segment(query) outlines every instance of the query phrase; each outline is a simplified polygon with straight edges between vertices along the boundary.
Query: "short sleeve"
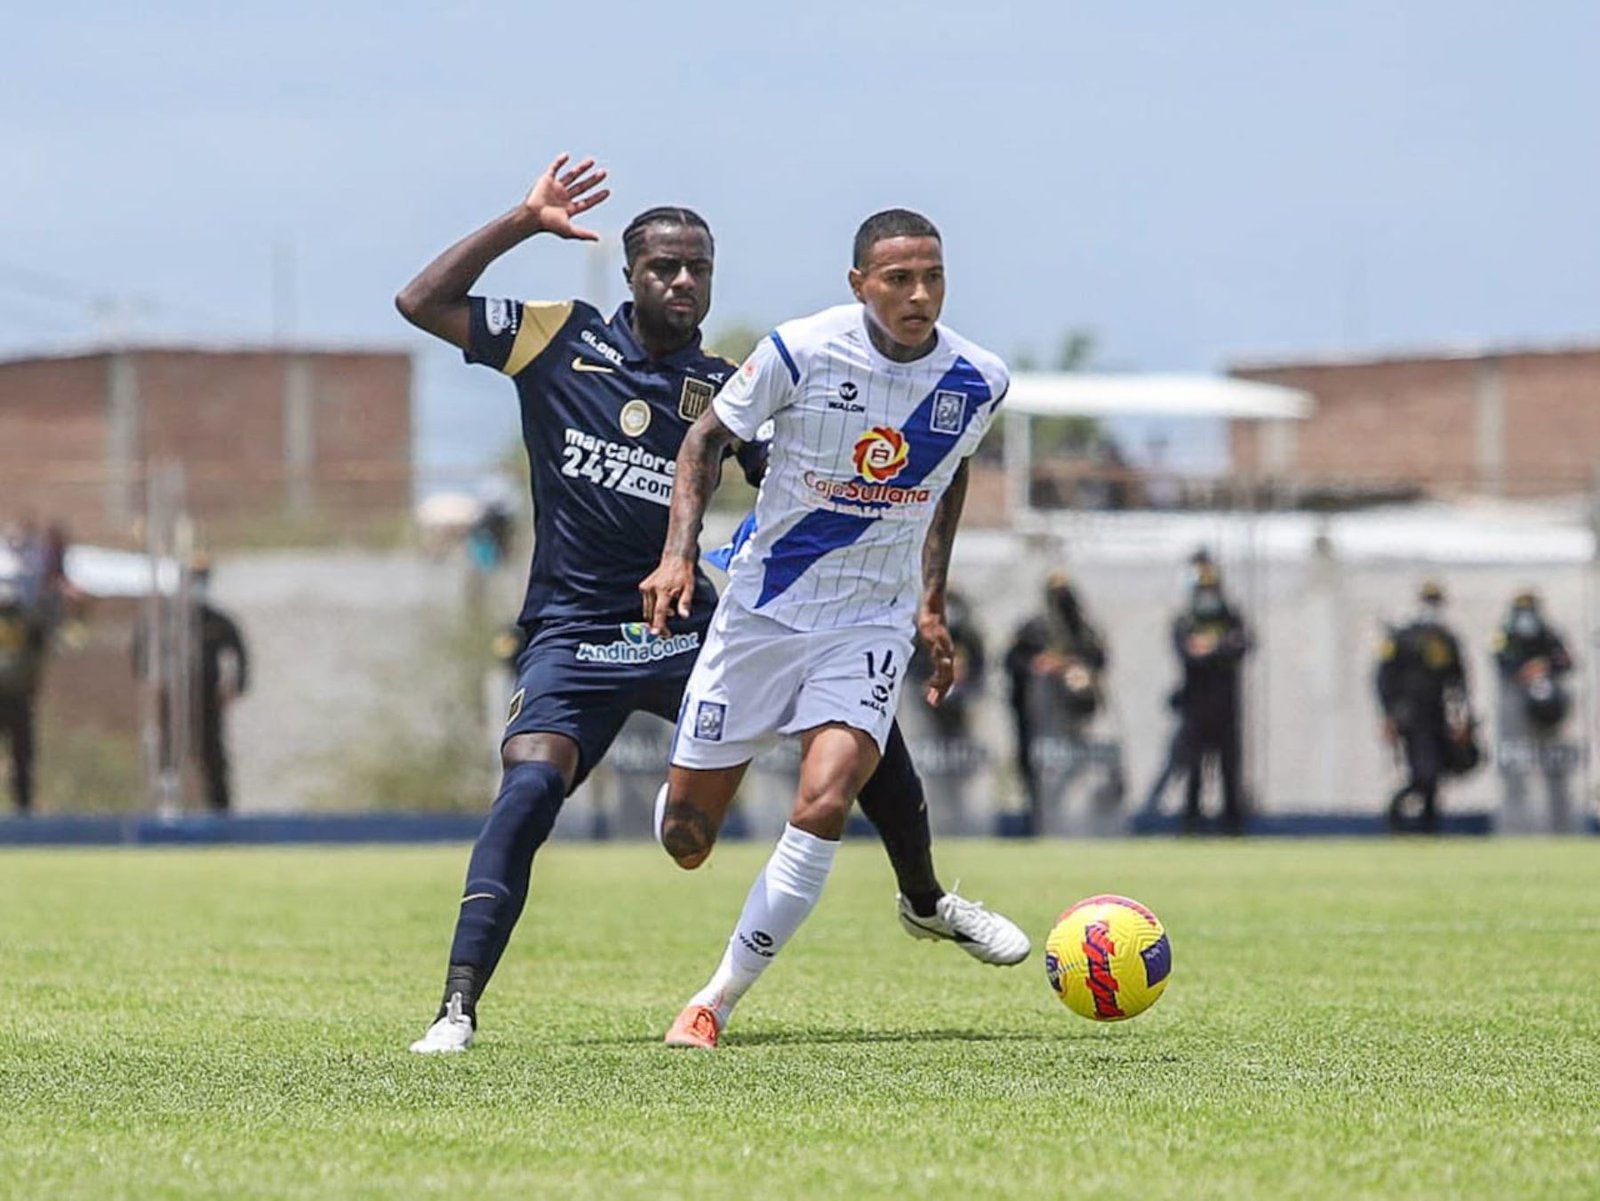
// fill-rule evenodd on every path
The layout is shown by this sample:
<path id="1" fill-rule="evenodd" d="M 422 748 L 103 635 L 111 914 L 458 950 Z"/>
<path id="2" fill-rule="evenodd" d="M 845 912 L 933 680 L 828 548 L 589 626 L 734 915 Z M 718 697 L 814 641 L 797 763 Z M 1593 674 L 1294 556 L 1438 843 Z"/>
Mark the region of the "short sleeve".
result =
<path id="1" fill-rule="evenodd" d="M 509 299 L 470 297 L 469 343 L 463 354 L 468 362 L 490 366 L 509 376 L 516 376 L 538 357 L 555 339 L 573 313 L 573 302 L 525 302 Z"/>
<path id="2" fill-rule="evenodd" d="M 997 362 L 982 374 L 991 398 L 983 402 L 976 417 L 968 426 L 959 448 L 960 457 L 967 458 L 976 453 L 985 437 L 998 420 L 999 411 L 1010 385 L 1009 376 L 1004 366 Z"/>
<path id="3" fill-rule="evenodd" d="M 746 441 L 756 441 L 759 428 L 794 399 L 799 373 L 788 350 L 775 332 L 761 340 L 732 378 L 722 388 L 712 402 L 713 409 L 722 423 L 738 437 Z"/>

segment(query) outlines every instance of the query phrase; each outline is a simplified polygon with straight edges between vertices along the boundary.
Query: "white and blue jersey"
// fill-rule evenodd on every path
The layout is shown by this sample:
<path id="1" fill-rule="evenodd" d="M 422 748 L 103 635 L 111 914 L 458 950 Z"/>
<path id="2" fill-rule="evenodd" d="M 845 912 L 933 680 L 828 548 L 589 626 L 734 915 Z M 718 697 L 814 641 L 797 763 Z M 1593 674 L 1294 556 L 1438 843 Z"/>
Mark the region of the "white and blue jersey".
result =
<path id="1" fill-rule="evenodd" d="M 728 599 L 797 631 L 869 626 L 909 629 L 920 599 L 922 549 L 932 516 L 961 462 L 976 450 L 1008 388 L 1009 377 L 1001 359 L 940 324 L 934 349 L 912 363 L 887 359 L 870 342 L 863 305 L 851 303 L 785 323 L 764 339 L 711 403 L 719 419 L 741 440 L 770 436 L 769 461 L 756 504 L 755 530 L 731 560 Z"/>

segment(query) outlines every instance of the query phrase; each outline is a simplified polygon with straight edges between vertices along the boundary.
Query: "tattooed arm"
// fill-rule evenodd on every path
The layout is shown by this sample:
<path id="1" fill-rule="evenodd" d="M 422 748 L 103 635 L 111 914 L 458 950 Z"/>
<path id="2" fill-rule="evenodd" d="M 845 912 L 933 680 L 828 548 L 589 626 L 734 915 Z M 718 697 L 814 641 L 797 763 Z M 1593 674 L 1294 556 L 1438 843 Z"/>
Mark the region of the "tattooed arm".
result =
<path id="1" fill-rule="evenodd" d="M 682 442 L 676 462 L 668 531 L 661 561 L 655 571 L 640 584 L 644 618 L 658 635 L 666 635 L 669 616 L 688 617 L 693 595 L 703 517 L 719 479 L 721 459 L 736 437 L 710 408 L 694 424 Z"/>
<path id="2" fill-rule="evenodd" d="M 938 503 L 923 548 L 923 591 L 917 623 L 919 636 L 928 647 L 935 669 L 928 682 L 926 698 L 930 706 L 937 707 L 954 682 L 954 645 L 946 623 L 946 593 L 951 552 L 964 505 L 968 481 L 968 461 L 963 459 L 948 488 Z"/>

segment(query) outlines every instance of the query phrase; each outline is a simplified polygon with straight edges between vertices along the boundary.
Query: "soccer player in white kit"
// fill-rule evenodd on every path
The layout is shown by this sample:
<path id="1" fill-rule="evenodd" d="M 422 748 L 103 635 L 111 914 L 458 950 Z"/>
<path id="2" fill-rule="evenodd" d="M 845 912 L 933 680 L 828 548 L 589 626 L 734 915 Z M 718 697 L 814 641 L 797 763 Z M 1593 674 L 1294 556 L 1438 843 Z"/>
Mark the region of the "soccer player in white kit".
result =
<path id="1" fill-rule="evenodd" d="M 935 668 L 928 699 L 936 705 L 953 680 L 953 646 L 945 621 L 946 577 L 967 483 L 967 465 L 1008 389 L 1002 360 L 937 322 L 945 292 L 941 238 L 931 221 L 896 208 L 868 218 L 856 235 L 850 286 L 857 301 L 783 324 L 762 341 L 687 435 L 680 449 L 667 539 L 660 566 L 640 585 L 646 618 L 658 632 L 689 611 L 702 520 L 728 444 L 770 434 L 770 458 L 755 508 L 755 533 L 741 546 L 684 696 L 656 825 L 663 846 L 680 866 L 693 869 L 705 860 L 749 761 L 780 735 L 798 735 L 803 745 L 799 786 L 789 824 L 751 891 L 716 973 L 676 1020 L 665 1041 L 676 1046 L 714 1047 L 736 1003 L 803 922 L 821 894 L 855 796 L 878 764 L 894 716 L 915 629 L 931 649 Z M 1030 950 L 1025 933 L 999 914 L 986 914 L 1003 962 L 1019 962 Z"/>

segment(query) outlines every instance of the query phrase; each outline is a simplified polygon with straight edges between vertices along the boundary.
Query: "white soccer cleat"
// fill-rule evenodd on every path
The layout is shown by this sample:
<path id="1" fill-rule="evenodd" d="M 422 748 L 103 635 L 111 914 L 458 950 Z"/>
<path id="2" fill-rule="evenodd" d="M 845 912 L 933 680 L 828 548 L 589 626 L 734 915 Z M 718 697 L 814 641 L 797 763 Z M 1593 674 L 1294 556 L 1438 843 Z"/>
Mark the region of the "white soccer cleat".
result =
<path id="1" fill-rule="evenodd" d="M 929 917 L 918 916 L 903 895 L 898 898 L 899 919 L 905 930 L 915 938 L 953 941 L 976 960 L 993 965 L 1014 965 L 1026 959 L 1031 950 L 1030 940 L 1020 927 L 1004 916 L 989 910 L 981 903 L 967 900 L 951 892 L 946 892 L 936 904 L 936 913 Z"/>
<path id="2" fill-rule="evenodd" d="M 472 1019 L 465 1013 L 461 993 L 453 993 L 446 1007 L 446 1012 L 431 1025 L 423 1036 L 410 1045 L 410 1052 L 422 1054 L 442 1054 L 463 1052 L 469 1048 L 474 1038 L 475 1028 Z"/>

